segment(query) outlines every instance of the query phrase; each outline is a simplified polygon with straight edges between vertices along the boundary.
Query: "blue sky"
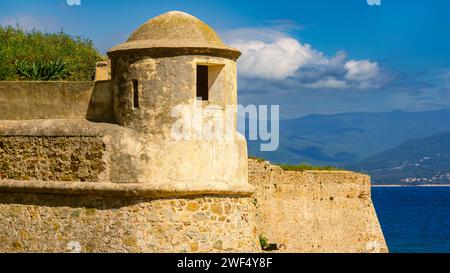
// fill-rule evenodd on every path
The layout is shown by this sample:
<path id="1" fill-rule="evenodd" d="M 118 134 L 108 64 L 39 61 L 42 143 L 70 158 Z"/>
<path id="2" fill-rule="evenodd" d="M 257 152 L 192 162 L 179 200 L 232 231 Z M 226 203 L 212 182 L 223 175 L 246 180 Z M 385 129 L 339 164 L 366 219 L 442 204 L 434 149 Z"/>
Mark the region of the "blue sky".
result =
<path id="1" fill-rule="evenodd" d="M 81 5 L 69 6 L 65 0 L 0 0 L 0 24 L 4 25 L 17 23 L 28 29 L 34 28 L 47 31 L 57 31 L 62 28 L 68 33 L 92 39 L 101 52 L 125 40 L 132 31 L 148 19 L 170 10 L 180 10 L 190 13 L 211 25 L 226 41 L 244 52 L 239 64 L 240 102 L 244 104 L 280 104 L 282 117 L 291 118 L 314 113 L 321 114 L 362 111 L 377 112 L 396 110 L 417 111 L 450 108 L 450 15 L 450 0 L 382 0 L 380 6 L 369 6 L 365 0 L 263 1 L 242 0 L 214 1 L 192 0 L 148 1 L 81 0 Z"/>

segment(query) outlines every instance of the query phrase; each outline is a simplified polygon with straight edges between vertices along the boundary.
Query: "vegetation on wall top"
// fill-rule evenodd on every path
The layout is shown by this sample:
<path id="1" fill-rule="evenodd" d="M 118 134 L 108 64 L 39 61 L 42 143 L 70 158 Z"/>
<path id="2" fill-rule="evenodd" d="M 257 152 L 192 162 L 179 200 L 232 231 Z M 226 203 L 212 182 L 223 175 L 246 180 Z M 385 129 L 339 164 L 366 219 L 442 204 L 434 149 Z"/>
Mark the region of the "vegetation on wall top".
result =
<path id="1" fill-rule="evenodd" d="M 279 165 L 283 170 L 288 171 L 333 171 L 342 171 L 342 169 L 337 168 L 330 166 L 315 166 L 307 164 L 292 165 L 284 164 L 279 164 Z"/>
<path id="2" fill-rule="evenodd" d="M 58 80 L 81 81 L 93 80 L 96 62 L 102 60 L 102 56 L 94 46 L 91 40 L 71 36 L 61 31 L 57 33 L 45 33 L 38 31 L 25 31 L 17 27 L 0 27 L 0 80 Z"/>

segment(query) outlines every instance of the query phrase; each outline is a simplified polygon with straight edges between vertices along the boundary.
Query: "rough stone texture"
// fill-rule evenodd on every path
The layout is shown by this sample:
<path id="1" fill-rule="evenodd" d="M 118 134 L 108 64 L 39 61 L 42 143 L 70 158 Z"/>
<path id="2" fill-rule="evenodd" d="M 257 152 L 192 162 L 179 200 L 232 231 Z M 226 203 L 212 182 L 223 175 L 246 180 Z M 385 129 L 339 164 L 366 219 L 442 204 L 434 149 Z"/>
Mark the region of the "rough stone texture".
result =
<path id="1" fill-rule="evenodd" d="M 253 198 L 257 208 L 257 221 L 258 233 L 264 236 L 272 243 L 279 244 L 281 252 L 310 252 L 317 253 L 340 252 L 352 253 L 367 252 L 388 252 L 387 246 L 371 200 L 370 176 L 348 172 L 313 171 L 299 172 L 285 172 L 281 168 L 255 160 L 250 160 L 249 167 L 249 182 L 256 187 L 256 192 Z"/>
<path id="2" fill-rule="evenodd" d="M 175 11 L 171 11 L 151 19 L 141 26 L 130 35 L 128 42 L 145 40 L 158 41 L 170 40 L 175 41 L 186 41 L 188 47 L 192 41 L 202 41 L 210 47 L 215 45 L 224 46 L 224 45 L 220 38 L 210 26 L 191 15 L 183 12 Z"/>
<path id="3" fill-rule="evenodd" d="M 108 60 L 106 61 L 97 62 L 96 64 L 95 77 L 95 81 L 107 81 L 111 80 L 111 64 L 110 60 Z"/>
<path id="4" fill-rule="evenodd" d="M 21 194 L 0 194 L 0 252 L 68 252 L 72 251 L 93 252 L 258 252 L 259 248 L 254 221 L 254 209 L 251 198 L 209 196 L 180 199 L 142 199 L 82 196 Z"/>
<path id="5" fill-rule="evenodd" d="M 97 137 L 36 137 L 14 136 L 0 136 L 0 179 L 22 180 L 63 181 L 88 181 L 95 182 L 99 181 L 100 174 L 105 170 L 104 154 L 105 150 L 105 146 L 101 138 Z"/>
<path id="6" fill-rule="evenodd" d="M 191 141 L 178 141 L 172 140 L 162 141 L 160 137 L 140 133 L 128 128 L 106 123 L 95 123 L 84 120 L 33 120 L 29 121 L 0 121 L 0 136 L 56 137 L 85 136 L 89 137 L 94 136 L 101 137 L 106 146 L 105 158 L 106 170 L 102 180 L 106 182 L 119 183 L 138 183 L 155 185 L 163 183 L 170 184 L 183 183 L 195 186 L 199 184 L 212 186 L 204 189 L 208 190 L 216 184 L 228 184 L 235 187 L 248 186 L 246 140 L 242 137 L 237 139 L 220 141 L 195 140 Z M 19 152 L 14 152 L 14 156 L 18 156 Z"/>
<path id="7" fill-rule="evenodd" d="M 194 17 L 180 12 L 171 12 L 149 21 L 133 34 L 129 41 L 107 52 L 111 59 L 111 81 L 81 82 L 0 82 L 0 216 L 0 252 L 58 252 L 71 251 L 94 252 L 251 252 L 259 250 L 258 235 L 263 234 L 273 242 L 284 245 L 285 251 L 302 252 L 359 252 L 382 251 L 386 248 L 370 198 L 370 182 L 367 176 L 346 172 L 283 172 L 267 164 L 250 163 L 250 179 L 257 189 L 255 197 L 250 198 L 254 188 L 248 183 L 247 148 L 245 137 L 236 132 L 236 113 L 232 116 L 231 138 L 204 139 L 171 139 L 171 126 L 181 118 L 171 112 L 177 106 L 193 107 L 196 103 L 197 65 L 209 66 L 209 102 L 201 102 L 201 110 L 214 105 L 202 119 L 192 123 L 187 130 L 197 131 L 218 116 L 220 123 L 225 123 L 225 108 L 229 105 L 236 107 L 237 101 L 236 60 L 241 53 L 225 46 L 209 27 Z"/>
<path id="8" fill-rule="evenodd" d="M 230 133 L 231 138 L 225 140 L 222 132 L 222 138 L 210 140 L 203 138 L 196 139 L 193 135 L 190 139 L 173 140 L 172 135 L 173 126 L 181 119 L 181 114 L 173 115 L 173 109 L 178 106 L 196 109 L 196 81 L 197 65 L 206 65 L 211 67 L 210 88 L 210 100 L 199 107 L 215 105 L 200 121 L 196 121 L 184 128 L 192 133 L 204 129 L 212 119 L 219 120 L 217 128 L 226 121 L 226 105 L 236 108 L 237 98 L 237 76 L 235 59 L 221 57 L 211 51 L 209 56 L 201 55 L 184 55 L 157 57 L 139 53 L 125 51 L 113 57 L 111 61 L 111 81 L 84 82 L 80 83 L 56 82 L 0 82 L 0 121 L 0 135 L 8 136 L 12 135 L 19 136 L 18 131 L 27 136 L 97 136 L 102 137 L 107 147 L 107 171 L 105 182 L 124 183 L 145 183 L 149 184 L 170 183 L 212 184 L 221 183 L 248 185 L 247 162 L 247 147 L 245 138 L 236 131 L 236 117 L 234 112 Z M 177 20 L 187 20 L 186 24 L 191 23 L 190 27 L 197 28 L 199 37 L 208 36 L 203 23 L 191 16 L 178 13 L 171 13 L 155 21 L 164 23 L 166 33 L 172 28 L 175 36 L 164 36 L 174 42 L 178 42 L 179 35 L 185 35 Z M 139 107 L 134 107 L 134 89 L 132 85 L 135 79 L 138 84 Z M 120 129 L 113 128 L 112 124 L 93 124 L 82 121 L 86 119 L 117 124 Z M 20 123 L 11 125 L 11 119 Z M 216 51 L 224 51 L 219 46 Z"/>
<path id="9" fill-rule="evenodd" d="M 254 197 L 210 197 L 138 198 L 131 198 L 133 194 L 144 190 L 138 187 L 122 192 L 105 191 L 103 196 L 79 195 L 88 188 L 78 188 L 82 192 L 71 191 L 75 184 L 70 188 L 61 188 L 59 192 L 48 192 L 48 183 L 38 191 L 48 194 L 35 194 L 29 186 L 28 193 L 18 193 L 18 188 L 0 189 L 0 252 L 63 252 L 79 246 L 83 252 L 224 252 L 258 251 L 258 235 L 263 235 L 281 248 L 280 252 L 311 252 L 318 253 L 341 252 L 388 252 L 370 197 L 370 180 L 368 176 L 344 171 L 330 172 L 326 171 L 284 172 L 280 168 L 267 163 L 250 160 L 249 164 L 250 182 L 257 188 Z M 103 192 L 97 188 L 87 193 L 97 195 Z"/>

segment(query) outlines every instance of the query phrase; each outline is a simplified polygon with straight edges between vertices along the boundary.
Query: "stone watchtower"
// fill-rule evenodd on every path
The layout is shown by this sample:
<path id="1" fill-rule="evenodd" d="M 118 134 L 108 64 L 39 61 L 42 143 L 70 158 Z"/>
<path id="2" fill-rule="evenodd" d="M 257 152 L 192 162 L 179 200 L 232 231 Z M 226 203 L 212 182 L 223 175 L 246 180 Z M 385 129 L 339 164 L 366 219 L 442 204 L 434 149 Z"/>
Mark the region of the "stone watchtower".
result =
<path id="1" fill-rule="evenodd" d="M 235 63 L 241 52 L 225 45 L 210 27 L 193 16 L 180 12 L 169 12 L 150 20 L 137 29 L 126 42 L 111 49 L 108 53 L 111 63 L 111 80 L 92 83 L 34 83 L 33 91 L 24 95 L 25 99 L 4 109 L 4 116 L 0 120 L 0 152 L 3 160 L 0 175 L 0 229 L 1 238 L 0 251 L 63 251 L 72 250 L 86 252 L 166 252 L 257 251 L 259 246 L 254 221 L 254 207 L 250 197 L 254 189 L 248 182 L 246 140 L 236 130 L 237 79 Z M 12 82 L 7 91 L 15 89 L 22 93 L 28 86 Z"/>
<path id="2" fill-rule="evenodd" d="M 245 139 L 236 132 L 236 118 L 234 112 L 229 121 L 231 130 L 231 138 L 225 139 L 225 132 L 230 118 L 226 111 L 235 110 L 237 101 L 236 60 L 241 54 L 235 49 L 225 46 L 216 33 L 207 25 L 198 19 L 186 13 L 174 11 L 161 15 L 150 20 L 137 29 L 126 42 L 112 48 L 108 53 L 111 60 L 112 87 L 113 93 L 113 117 L 118 124 L 141 133 L 153 145 L 148 145 L 142 172 L 138 180 L 144 182 L 161 183 L 161 181 L 181 182 L 191 184 L 211 183 L 212 187 L 232 185 L 247 185 L 247 155 Z M 180 119 L 186 121 L 181 129 L 183 136 L 174 136 L 174 127 Z M 214 125 L 218 137 L 211 139 L 204 132 L 210 124 Z"/>

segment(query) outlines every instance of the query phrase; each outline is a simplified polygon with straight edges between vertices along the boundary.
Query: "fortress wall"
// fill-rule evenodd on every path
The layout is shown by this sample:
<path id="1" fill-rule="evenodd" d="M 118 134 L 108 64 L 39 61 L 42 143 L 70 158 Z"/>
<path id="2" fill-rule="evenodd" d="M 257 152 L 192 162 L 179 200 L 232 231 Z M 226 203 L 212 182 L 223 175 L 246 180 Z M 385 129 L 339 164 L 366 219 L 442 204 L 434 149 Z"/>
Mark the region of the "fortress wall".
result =
<path id="1" fill-rule="evenodd" d="M 0 180 L 29 180 L 52 181 L 84 181 L 97 182 L 106 178 L 100 177 L 107 167 L 108 167 L 104 160 L 106 147 L 101 137 L 79 136 L 40 137 L 28 136 L 0 136 Z"/>
<path id="2" fill-rule="evenodd" d="M 109 81 L 73 82 L 37 82 L 15 81 L 11 82 L 5 81 L 0 81 L 0 120 L 7 120 L 53 119 L 85 119 L 102 122 L 107 122 L 112 120 L 112 95 Z"/>
<path id="3" fill-rule="evenodd" d="M 63 252 L 80 247 L 81 252 L 259 252 L 258 234 L 281 247 L 281 252 L 387 252 L 387 248 L 370 196 L 370 180 L 369 176 L 348 172 L 285 172 L 278 167 L 262 162 L 249 160 L 249 180 L 255 187 L 255 194 L 251 197 L 229 195 L 168 197 L 134 196 L 135 190 L 126 190 L 123 195 L 118 191 L 98 191 L 90 188 L 75 190 L 62 187 L 57 191 L 14 189 L 5 182 L 0 188 L 0 252 Z M 47 182 L 47 187 L 52 183 L 57 185 L 71 182 Z"/>
<path id="4" fill-rule="evenodd" d="M 362 252 L 384 252 L 388 251 L 371 198 L 370 176 L 344 171 L 323 171 L 285 172 L 279 167 L 255 160 L 249 160 L 249 182 L 256 187 L 256 192 L 253 197 L 257 208 L 256 220 L 259 234 L 267 238 L 269 242 L 281 245 L 281 251 L 314 253 L 333 252 L 357 253 Z"/>
<path id="5" fill-rule="evenodd" d="M 78 195 L 15 193 L 1 193 L 0 198 L 0 252 L 151 252 L 258 252 L 259 248 L 254 221 L 254 208 L 251 198 L 210 196 L 186 198 L 148 199 Z"/>

